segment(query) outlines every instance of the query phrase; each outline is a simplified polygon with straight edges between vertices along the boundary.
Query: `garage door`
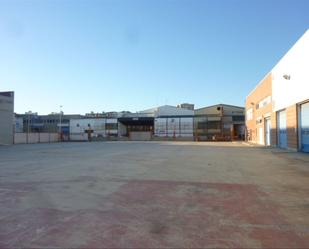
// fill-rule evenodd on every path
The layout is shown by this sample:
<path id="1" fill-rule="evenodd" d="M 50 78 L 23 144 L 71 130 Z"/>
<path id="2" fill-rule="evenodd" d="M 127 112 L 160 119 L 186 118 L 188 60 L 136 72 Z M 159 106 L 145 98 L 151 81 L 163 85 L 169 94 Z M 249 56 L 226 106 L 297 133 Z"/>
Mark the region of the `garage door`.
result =
<path id="1" fill-rule="evenodd" d="M 301 150 L 305 152 L 309 152 L 309 103 L 308 103 L 301 105 L 300 126 L 301 126 Z"/>
<path id="2" fill-rule="evenodd" d="M 286 112 L 285 110 L 283 111 L 278 112 L 278 131 L 279 147 L 282 148 L 287 148 L 287 137 L 286 120 Z"/>

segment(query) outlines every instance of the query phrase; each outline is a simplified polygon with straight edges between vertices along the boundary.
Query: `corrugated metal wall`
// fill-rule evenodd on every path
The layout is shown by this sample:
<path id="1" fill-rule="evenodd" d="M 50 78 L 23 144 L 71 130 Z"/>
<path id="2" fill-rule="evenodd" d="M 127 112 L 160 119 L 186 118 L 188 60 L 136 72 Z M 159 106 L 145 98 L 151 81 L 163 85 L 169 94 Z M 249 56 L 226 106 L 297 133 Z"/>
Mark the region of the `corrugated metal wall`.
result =
<path id="1" fill-rule="evenodd" d="M 156 118 L 154 124 L 155 128 L 154 129 L 154 135 L 160 137 L 193 137 L 193 118 L 191 117 L 168 117 L 164 118 Z"/>
<path id="2" fill-rule="evenodd" d="M 88 138 L 86 133 L 84 132 L 89 129 L 93 130 L 92 137 L 97 137 L 101 136 L 104 137 L 112 135 L 114 136 L 118 134 L 118 132 L 117 119 L 112 119 L 100 118 L 98 119 L 71 119 L 70 122 L 70 139 L 73 140 L 87 140 Z"/>

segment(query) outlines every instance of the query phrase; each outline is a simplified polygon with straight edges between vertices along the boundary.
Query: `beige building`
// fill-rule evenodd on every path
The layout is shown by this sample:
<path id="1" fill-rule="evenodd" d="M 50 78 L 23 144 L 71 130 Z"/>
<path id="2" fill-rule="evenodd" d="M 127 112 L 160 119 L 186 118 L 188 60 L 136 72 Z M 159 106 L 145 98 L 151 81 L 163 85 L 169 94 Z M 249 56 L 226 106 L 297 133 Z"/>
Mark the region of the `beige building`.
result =
<path id="1" fill-rule="evenodd" d="M 276 137 L 274 131 L 272 135 L 270 124 L 274 122 L 275 116 L 272 112 L 272 78 L 271 73 L 265 77 L 247 97 L 245 106 L 246 108 L 246 126 L 247 140 L 254 143 L 265 145 L 271 145 L 271 141 L 275 141 Z"/>
<path id="2" fill-rule="evenodd" d="M 234 140 L 239 140 L 244 139 L 245 131 L 245 116 L 244 112 L 245 108 L 242 107 L 223 104 L 216 105 L 197 109 L 194 112 L 194 134 L 195 140 L 199 141 L 216 140 L 223 140 L 227 141 Z"/>
<path id="3" fill-rule="evenodd" d="M 13 139 L 14 135 L 13 131 L 14 123 L 14 92 L 0 92 L 0 145 L 6 145 L 13 144 Z"/>

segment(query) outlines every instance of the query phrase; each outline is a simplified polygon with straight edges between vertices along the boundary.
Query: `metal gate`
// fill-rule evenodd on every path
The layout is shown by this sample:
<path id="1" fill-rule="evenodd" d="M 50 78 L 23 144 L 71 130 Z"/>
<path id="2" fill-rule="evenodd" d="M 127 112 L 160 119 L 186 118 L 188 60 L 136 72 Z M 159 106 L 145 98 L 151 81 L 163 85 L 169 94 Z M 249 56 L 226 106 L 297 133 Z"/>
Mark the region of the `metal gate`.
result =
<path id="1" fill-rule="evenodd" d="M 278 118 L 277 116 L 278 124 L 278 138 L 279 142 L 278 144 L 280 148 L 287 148 L 287 137 L 286 120 L 286 111 L 284 110 L 279 112 L 278 113 Z"/>
<path id="2" fill-rule="evenodd" d="M 309 103 L 306 103 L 301 105 L 300 125 L 301 135 L 301 150 L 304 152 L 309 152 Z"/>

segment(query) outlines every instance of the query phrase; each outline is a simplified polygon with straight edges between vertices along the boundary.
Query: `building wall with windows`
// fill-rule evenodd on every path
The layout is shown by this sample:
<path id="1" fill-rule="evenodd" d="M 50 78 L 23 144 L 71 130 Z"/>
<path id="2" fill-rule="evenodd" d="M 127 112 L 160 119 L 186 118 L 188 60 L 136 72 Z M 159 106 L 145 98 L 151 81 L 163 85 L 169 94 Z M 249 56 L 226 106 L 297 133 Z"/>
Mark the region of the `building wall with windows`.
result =
<path id="1" fill-rule="evenodd" d="M 309 29 L 305 33 L 295 44 L 282 58 L 267 75 L 248 96 L 246 99 L 246 126 L 248 135 L 247 139 L 252 142 L 267 145 L 267 125 L 265 125 L 265 118 L 270 117 L 271 132 L 270 133 L 270 145 L 299 151 L 309 152 L 309 76 L 308 72 L 309 58 Z"/>
<path id="2" fill-rule="evenodd" d="M 309 59 L 309 29 L 275 66 L 272 71 L 273 77 L 272 81 L 273 89 L 274 112 L 286 111 L 286 126 L 287 148 L 302 150 L 302 146 L 304 146 L 303 139 L 309 139 L 309 128 L 307 124 L 309 121 L 304 114 L 304 104 L 309 102 L 309 75 L 308 71 Z M 279 137 L 282 135 L 279 130 Z M 306 146 L 309 146 L 308 141 Z"/>
<path id="3" fill-rule="evenodd" d="M 27 112 L 29 113 L 21 114 L 15 114 L 15 118 L 19 120 L 22 119 L 23 121 L 22 128 L 23 126 L 23 132 L 38 132 L 55 133 L 59 133 L 60 131 L 60 114 L 58 113 L 54 113 L 46 115 L 39 115 L 38 113 L 32 112 Z M 69 133 L 69 124 L 71 119 L 77 119 L 82 117 L 81 115 L 77 114 L 63 114 L 62 112 L 61 117 L 61 130 L 63 134 L 68 135 Z M 18 132 L 17 129 L 16 132 Z"/>
<path id="4" fill-rule="evenodd" d="M 272 76 L 270 72 L 257 86 L 251 93 L 247 96 L 245 105 L 246 109 L 246 132 L 247 140 L 251 142 L 261 144 L 265 144 L 265 135 L 264 137 L 265 129 L 265 119 L 271 118 L 272 110 Z"/>
<path id="5" fill-rule="evenodd" d="M 13 144 L 13 140 L 14 118 L 14 92 L 0 92 L 0 145 L 8 145 Z"/>

